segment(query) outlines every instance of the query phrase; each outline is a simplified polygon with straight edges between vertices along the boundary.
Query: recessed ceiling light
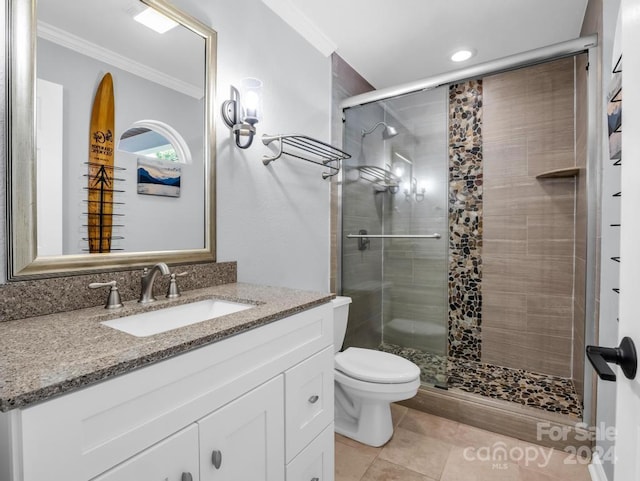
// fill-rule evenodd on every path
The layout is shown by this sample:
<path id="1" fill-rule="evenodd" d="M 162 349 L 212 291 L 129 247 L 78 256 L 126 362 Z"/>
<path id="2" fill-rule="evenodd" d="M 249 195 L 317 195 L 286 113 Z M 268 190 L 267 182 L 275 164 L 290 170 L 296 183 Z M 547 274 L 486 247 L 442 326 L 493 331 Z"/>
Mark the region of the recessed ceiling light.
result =
<path id="1" fill-rule="evenodd" d="M 165 33 L 178 25 L 177 23 L 152 8 L 146 8 L 145 10 L 135 16 L 134 15 L 134 20 L 161 34 Z"/>
<path id="2" fill-rule="evenodd" d="M 461 62 L 465 61 L 469 59 L 475 55 L 475 51 L 474 50 L 466 49 L 462 49 L 455 52 L 451 55 L 450 59 L 455 62 Z"/>

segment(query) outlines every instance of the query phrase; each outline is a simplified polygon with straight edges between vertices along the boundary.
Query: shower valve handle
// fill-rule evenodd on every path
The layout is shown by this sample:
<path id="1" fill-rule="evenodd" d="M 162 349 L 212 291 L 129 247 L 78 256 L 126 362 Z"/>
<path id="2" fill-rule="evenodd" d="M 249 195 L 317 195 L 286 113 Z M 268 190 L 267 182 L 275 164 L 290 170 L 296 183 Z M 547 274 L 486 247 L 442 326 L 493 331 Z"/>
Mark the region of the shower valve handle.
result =
<path id="1" fill-rule="evenodd" d="M 363 251 L 367 249 L 369 247 L 370 243 L 370 239 L 366 237 L 359 237 L 357 243 L 358 241 L 358 250 Z M 358 234 L 360 235 L 358 236 L 365 236 L 369 233 L 364 229 L 360 229 Z"/>
<path id="2" fill-rule="evenodd" d="M 620 365 L 625 376 L 629 379 L 635 379 L 637 368 L 637 356 L 635 346 L 633 340 L 629 337 L 624 337 L 621 342 L 619 347 L 611 348 L 590 345 L 586 347 L 586 351 L 587 357 L 601 379 L 608 381 L 616 381 L 616 375 L 607 363 L 614 363 Z"/>

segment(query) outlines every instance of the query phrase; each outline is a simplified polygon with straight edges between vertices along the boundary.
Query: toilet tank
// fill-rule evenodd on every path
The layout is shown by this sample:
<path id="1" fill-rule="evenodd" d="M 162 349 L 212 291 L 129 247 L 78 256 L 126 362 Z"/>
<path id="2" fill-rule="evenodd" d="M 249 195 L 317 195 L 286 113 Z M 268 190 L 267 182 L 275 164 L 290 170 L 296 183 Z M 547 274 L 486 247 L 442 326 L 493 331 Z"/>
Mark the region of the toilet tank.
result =
<path id="1" fill-rule="evenodd" d="M 333 305 L 334 315 L 334 352 L 340 351 L 345 337 L 348 319 L 349 305 L 352 301 L 351 297 L 338 296 L 331 301 Z"/>

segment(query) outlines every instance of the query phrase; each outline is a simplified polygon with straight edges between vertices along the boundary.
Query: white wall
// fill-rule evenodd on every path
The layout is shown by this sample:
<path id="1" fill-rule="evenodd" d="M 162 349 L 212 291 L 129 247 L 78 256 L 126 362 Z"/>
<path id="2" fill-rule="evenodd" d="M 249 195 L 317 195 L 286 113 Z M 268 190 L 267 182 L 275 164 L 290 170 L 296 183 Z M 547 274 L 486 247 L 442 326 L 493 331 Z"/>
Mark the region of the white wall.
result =
<path id="1" fill-rule="evenodd" d="M 291 158 L 282 158 L 265 167 L 261 162 L 262 156 L 270 151 L 257 138 L 246 152 L 236 148 L 226 127 L 220 119 L 219 106 L 229 95 L 229 87 L 245 77 L 259 77 L 264 83 L 264 120 L 258 124 L 258 135 L 299 132 L 326 141 L 330 140 L 331 59 L 322 55 L 296 33 L 259 0 L 240 0 L 231 2 L 223 0 L 173 0 L 174 4 L 214 28 L 218 33 L 218 87 L 215 116 L 217 127 L 217 257 L 219 261 L 238 260 L 238 281 L 327 291 L 329 283 L 329 230 L 330 183 L 321 179 L 321 167 Z M 3 89 L 1 106 L 3 123 L 5 106 Z M 4 178 L 4 148 L 0 175 Z M 5 265 L 5 251 L 2 247 L 0 261 Z M 0 77 L 4 78 L 4 61 L 0 67 Z M 4 128 L 0 140 L 4 147 Z M 4 194 L 0 206 L 4 213 Z M 6 278 L 3 268 L 0 281 Z M 0 235 L 0 244 L 4 243 L 4 235 Z"/>
<path id="2" fill-rule="evenodd" d="M 271 152 L 257 137 L 249 149 L 241 150 L 236 147 L 227 128 L 220 119 L 217 107 L 217 257 L 219 261 L 238 260 L 238 281 L 327 291 L 329 283 L 330 230 L 329 225 L 330 199 L 330 183 L 321 178 L 322 168 L 296 159 L 283 157 L 265 167 L 261 161 L 263 155 Z M 259 0 L 224 1 L 174 0 L 175 4 L 213 27 L 218 33 L 218 105 L 229 96 L 230 84 L 238 86 L 243 77 L 257 77 L 263 81 L 264 119 L 257 125 L 258 134 L 301 133 L 330 141 L 331 59 L 323 56 L 289 27 Z"/>

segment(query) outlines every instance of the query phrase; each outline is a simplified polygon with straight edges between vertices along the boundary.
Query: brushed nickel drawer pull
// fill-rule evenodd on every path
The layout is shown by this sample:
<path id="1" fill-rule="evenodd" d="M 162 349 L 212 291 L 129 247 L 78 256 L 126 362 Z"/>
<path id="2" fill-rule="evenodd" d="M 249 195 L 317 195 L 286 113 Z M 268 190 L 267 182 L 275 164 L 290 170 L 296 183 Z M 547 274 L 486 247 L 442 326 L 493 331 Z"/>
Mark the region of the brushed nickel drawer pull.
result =
<path id="1" fill-rule="evenodd" d="M 317 395 L 312 395 L 308 400 L 308 402 L 312 404 L 316 403 L 319 399 L 319 396 Z"/>
<path id="2" fill-rule="evenodd" d="M 222 454 L 220 450 L 213 450 L 211 459 L 213 464 L 216 469 L 220 469 L 221 464 L 222 460 Z"/>

